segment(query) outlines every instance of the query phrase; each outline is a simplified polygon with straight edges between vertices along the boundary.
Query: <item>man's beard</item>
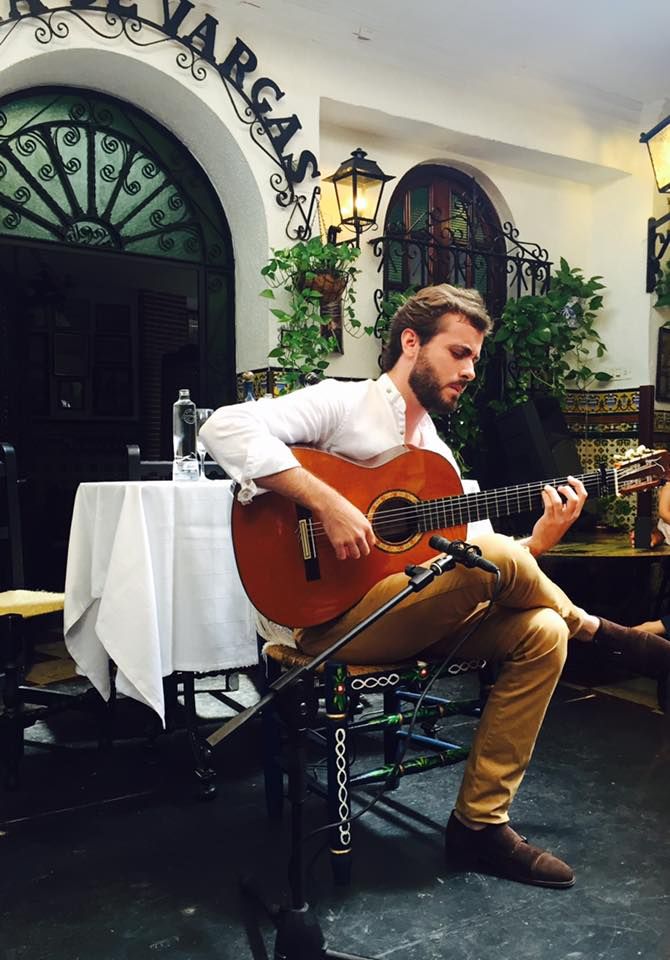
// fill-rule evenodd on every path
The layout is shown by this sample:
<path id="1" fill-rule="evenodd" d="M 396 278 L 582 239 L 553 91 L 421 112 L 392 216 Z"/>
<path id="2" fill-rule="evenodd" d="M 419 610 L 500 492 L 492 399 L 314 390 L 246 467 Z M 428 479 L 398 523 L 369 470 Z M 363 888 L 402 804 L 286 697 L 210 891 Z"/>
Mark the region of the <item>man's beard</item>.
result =
<path id="1" fill-rule="evenodd" d="M 420 355 L 409 376 L 409 385 L 423 408 L 430 412 L 438 414 L 451 414 L 457 409 L 459 398 L 445 399 L 442 395 L 440 385 L 431 362 Z"/>

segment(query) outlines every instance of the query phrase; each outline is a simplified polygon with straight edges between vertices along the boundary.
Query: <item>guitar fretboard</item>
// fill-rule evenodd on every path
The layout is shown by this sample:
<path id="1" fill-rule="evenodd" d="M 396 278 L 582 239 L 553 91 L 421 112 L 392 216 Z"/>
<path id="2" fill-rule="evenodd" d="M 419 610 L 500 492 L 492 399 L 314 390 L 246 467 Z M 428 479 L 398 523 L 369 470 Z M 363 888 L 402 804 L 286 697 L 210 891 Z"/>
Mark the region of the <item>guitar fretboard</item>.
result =
<path id="1" fill-rule="evenodd" d="M 511 486 L 462 495 L 423 501 L 416 505 L 418 530 L 425 532 L 452 527 L 483 519 L 492 519 L 509 516 L 531 510 L 535 511 L 543 507 L 542 490 L 548 484 L 555 487 L 567 484 L 567 478 L 563 477 Z M 598 497 L 616 492 L 616 468 L 603 468 L 598 472 L 579 476 L 589 495 Z"/>

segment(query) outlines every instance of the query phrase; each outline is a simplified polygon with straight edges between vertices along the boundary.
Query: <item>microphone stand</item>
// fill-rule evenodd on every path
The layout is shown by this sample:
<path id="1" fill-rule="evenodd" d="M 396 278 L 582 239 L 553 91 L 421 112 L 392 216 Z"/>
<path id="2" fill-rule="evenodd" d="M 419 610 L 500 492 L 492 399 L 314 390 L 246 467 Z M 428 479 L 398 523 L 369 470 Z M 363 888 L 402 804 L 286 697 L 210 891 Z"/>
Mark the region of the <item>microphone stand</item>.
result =
<path id="1" fill-rule="evenodd" d="M 306 665 L 300 665 L 283 674 L 270 684 L 268 691 L 257 703 L 243 711 L 211 734 L 207 739 L 210 746 L 215 746 L 269 705 L 284 691 L 296 687 L 294 723 L 290 724 L 291 732 L 292 758 L 288 773 L 288 796 L 291 807 L 291 850 L 288 868 L 291 903 L 289 907 L 281 907 L 273 920 L 277 930 L 273 960 L 372 960 L 372 958 L 336 951 L 328 948 L 322 930 L 306 899 L 305 892 L 305 868 L 303 850 L 303 806 L 306 794 L 306 740 L 308 727 L 309 699 L 306 693 L 305 682 L 307 676 L 314 673 L 323 662 L 332 658 L 343 647 L 396 606 L 406 597 L 423 589 L 438 576 L 455 567 L 455 561 L 450 555 L 435 558 L 428 567 L 410 566 L 404 570 L 409 579 L 406 586 Z M 245 885 L 243 889 L 247 896 L 260 899 L 252 887 Z"/>

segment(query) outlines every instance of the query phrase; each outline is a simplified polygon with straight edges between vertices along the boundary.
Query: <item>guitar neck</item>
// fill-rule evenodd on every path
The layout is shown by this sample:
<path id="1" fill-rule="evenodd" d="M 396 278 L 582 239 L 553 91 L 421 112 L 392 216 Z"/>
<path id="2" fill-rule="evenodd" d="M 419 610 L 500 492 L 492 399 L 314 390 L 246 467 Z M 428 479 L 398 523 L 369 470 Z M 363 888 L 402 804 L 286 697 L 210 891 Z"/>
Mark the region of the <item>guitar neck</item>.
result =
<path id="1" fill-rule="evenodd" d="M 452 527 L 483 519 L 492 519 L 510 516 L 527 511 L 536 511 L 543 508 L 542 491 L 547 484 L 555 487 L 567 484 L 567 477 L 561 477 L 456 496 L 427 500 L 417 504 L 420 531 L 425 532 Z M 616 468 L 603 468 L 598 472 L 579 476 L 589 495 L 597 497 L 602 495 L 616 493 Z"/>

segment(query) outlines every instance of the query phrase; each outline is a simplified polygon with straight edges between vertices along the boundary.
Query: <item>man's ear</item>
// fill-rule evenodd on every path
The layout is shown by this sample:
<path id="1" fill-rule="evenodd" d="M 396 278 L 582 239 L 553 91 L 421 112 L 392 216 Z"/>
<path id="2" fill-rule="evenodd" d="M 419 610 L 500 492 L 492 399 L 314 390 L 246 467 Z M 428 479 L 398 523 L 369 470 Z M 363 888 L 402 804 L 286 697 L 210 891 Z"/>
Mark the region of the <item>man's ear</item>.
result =
<path id="1" fill-rule="evenodd" d="M 412 359 L 415 357 L 420 347 L 420 342 L 416 331 L 410 328 L 405 328 L 401 334 L 401 342 L 404 354 Z"/>

